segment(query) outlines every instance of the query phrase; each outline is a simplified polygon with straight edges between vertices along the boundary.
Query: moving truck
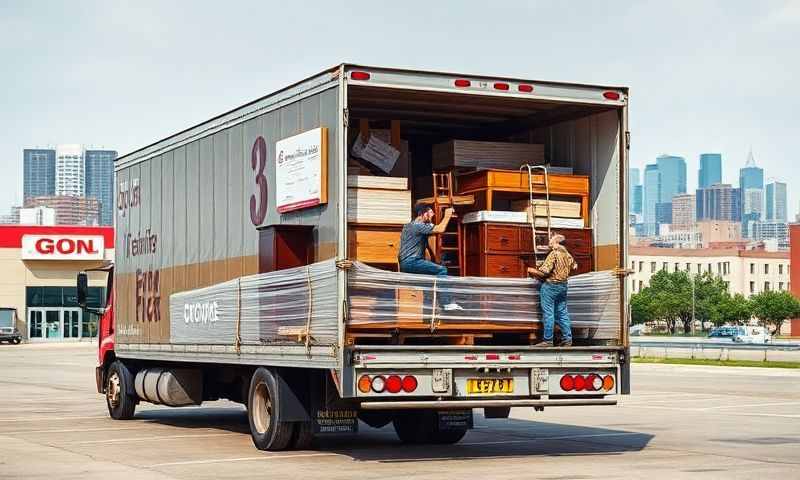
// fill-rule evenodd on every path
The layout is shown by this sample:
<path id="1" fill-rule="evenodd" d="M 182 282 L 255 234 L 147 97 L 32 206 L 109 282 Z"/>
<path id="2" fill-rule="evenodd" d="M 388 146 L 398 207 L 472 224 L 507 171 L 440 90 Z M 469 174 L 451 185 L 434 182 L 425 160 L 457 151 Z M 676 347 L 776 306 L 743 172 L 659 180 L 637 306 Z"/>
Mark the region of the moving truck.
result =
<path id="1" fill-rule="evenodd" d="M 254 446 L 265 451 L 306 447 L 316 433 L 356 431 L 360 421 L 376 428 L 392 423 L 403 442 L 455 443 L 471 428 L 473 409 L 482 409 L 485 417 L 506 418 L 511 407 L 614 405 L 629 390 L 628 321 L 625 274 L 627 262 L 628 88 L 342 64 L 116 159 L 116 260 L 108 267 L 108 298 L 101 319 L 96 380 L 113 419 L 131 419 L 139 401 L 172 406 L 198 405 L 207 400 L 228 399 L 246 405 Z M 550 180 L 525 170 L 491 170 L 451 168 L 449 198 L 470 189 L 469 199 L 483 202 L 473 217 L 508 208 L 509 202 L 545 194 L 565 200 L 571 187 L 580 196 L 582 252 L 573 252 L 586 273 L 571 277 L 569 299 L 575 336 L 572 346 L 543 348 L 531 345 L 541 336 L 537 281 L 524 278 L 524 265 L 531 265 L 532 226 L 497 223 L 458 224 L 461 247 L 483 251 L 458 262 L 484 261 L 490 273 L 439 277 L 400 273 L 395 266 L 399 225 L 360 224 L 359 182 L 400 182 L 400 198 L 370 204 L 411 218 L 410 196 L 421 199 L 437 165 L 441 168 L 441 145 L 452 141 L 539 145 L 539 157 L 519 162 L 546 165 Z M 447 312 L 436 306 L 444 294 L 464 308 Z M 79 301 L 85 306 L 86 272 L 78 274 Z M 361 160 L 352 158 L 358 138 Z"/>

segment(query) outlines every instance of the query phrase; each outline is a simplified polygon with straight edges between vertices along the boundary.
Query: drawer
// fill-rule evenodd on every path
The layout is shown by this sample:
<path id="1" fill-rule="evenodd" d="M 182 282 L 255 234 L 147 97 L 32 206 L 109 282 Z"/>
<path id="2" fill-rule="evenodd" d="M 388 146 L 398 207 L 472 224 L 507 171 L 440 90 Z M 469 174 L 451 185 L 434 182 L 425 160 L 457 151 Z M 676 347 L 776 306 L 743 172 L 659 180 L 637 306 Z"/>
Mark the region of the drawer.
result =
<path id="1" fill-rule="evenodd" d="M 563 230 L 553 230 L 553 233 L 561 233 L 565 238 L 563 244 L 568 251 L 574 256 L 584 256 L 592 254 L 591 229 L 583 230 L 573 229 Z M 532 238 L 529 231 L 522 230 L 520 236 L 521 251 L 526 252 L 533 252 Z M 548 242 L 546 234 L 537 234 L 537 245 L 547 245 Z"/>
<path id="2" fill-rule="evenodd" d="M 371 227 L 355 227 L 351 226 L 348 231 L 349 249 L 350 258 L 367 263 L 396 263 L 399 250 L 400 238 L 400 229 L 382 229 Z"/>
<path id="3" fill-rule="evenodd" d="M 486 276 L 491 277 L 520 278 L 524 277 L 523 263 L 518 255 L 497 255 L 487 254 L 484 258 L 486 269 Z"/>
<path id="4" fill-rule="evenodd" d="M 486 245 L 488 251 L 519 251 L 520 247 L 519 240 L 519 230 L 517 226 L 486 225 Z"/>

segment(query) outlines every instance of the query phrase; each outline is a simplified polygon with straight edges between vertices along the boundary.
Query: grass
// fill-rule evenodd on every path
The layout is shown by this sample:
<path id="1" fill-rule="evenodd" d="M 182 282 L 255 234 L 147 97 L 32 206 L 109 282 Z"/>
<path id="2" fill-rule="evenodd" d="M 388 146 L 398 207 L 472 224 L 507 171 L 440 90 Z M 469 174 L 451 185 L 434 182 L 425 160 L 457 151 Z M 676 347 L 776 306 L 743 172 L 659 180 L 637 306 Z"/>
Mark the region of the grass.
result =
<path id="1" fill-rule="evenodd" d="M 745 367 L 776 368 L 783 368 L 800 369 L 800 362 L 778 361 L 739 360 L 724 360 L 702 359 L 676 358 L 656 358 L 634 357 L 632 359 L 633 363 L 663 364 L 680 365 L 728 366 Z"/>

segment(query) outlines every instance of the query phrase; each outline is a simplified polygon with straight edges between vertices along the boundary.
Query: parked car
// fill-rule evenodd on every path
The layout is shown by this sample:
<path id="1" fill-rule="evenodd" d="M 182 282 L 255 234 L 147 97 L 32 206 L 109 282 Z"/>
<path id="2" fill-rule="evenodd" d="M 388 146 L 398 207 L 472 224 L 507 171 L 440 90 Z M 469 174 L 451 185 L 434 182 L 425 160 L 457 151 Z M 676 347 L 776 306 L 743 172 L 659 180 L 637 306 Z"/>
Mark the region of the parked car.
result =
<path id="1" fill-rule="evenodd" d="M 737 343 L 762 344 L 771 342 L 771 336 L 765 328 L 760 326 L 748 326 L 746 327 L 739 327 L 740 331 L 733 337 L 733 341 Z"/>
<path id="2" fill-rule="evenodd" d="M 0 342 L 7 341 L 14 344 L 20 344 L 22 337 L 16 325 L 18 320 L 17 311 L 15 308 L 8 308 L 0 307 Z"/>
<path id="3" fill-rule="evenodd" d="M 744 327 L 740 326 L 722 326 L 712 329 L 709 333 L 709 338 L 734 338 L 737 334 L 744 333 Z"/>

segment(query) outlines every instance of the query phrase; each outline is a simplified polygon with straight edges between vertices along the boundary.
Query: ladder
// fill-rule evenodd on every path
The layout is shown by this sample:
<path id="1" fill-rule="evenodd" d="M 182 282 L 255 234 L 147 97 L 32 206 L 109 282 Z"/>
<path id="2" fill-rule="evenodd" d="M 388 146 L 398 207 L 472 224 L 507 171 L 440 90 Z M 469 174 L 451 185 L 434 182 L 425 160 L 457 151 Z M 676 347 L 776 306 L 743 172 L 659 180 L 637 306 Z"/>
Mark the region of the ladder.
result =
<path id="1" fill-rule="evenodd" d="M 536 266 L 540 265 L 542 260 L 539 257 L 548 253 L 548 245 L 537 245 L 537 235 L 545 235 L 548 242 L 552 235 L 551 223 L 550 196 L 549 179 L 547 167 L 543 165 L 532 165 L 526 164 L 520 167 L 520 172 L 526 169 L 528 176 L 529 204 L 529 219 L 531 226 L 531 231 L 534 259 Z M 544 189 L 545 195 L 545 215 L 538 215 L 538 206 L 534 204 L 534 191 L 536 187 Z M 546 230 L 537 230 L 537 221 L 540 217 L 546 219 Z M 536 171 L 541 171 L 542 182 L 536 182 Z"/>
<path id="2" fill-rule="evenodd" d="M 461 249 L 462 226 L 458 215 L 454 213 L 446 231 L 441 234 L 434 236 L 435 246 L 433 250 L 437 261 L 448 269 L 448 275 L 460 276 L 462 273 L 463 257 Z M 454 189 L 452 172 L 434 172 L 432 176 L 433 196 L 433 208 L 437 225 L 443 219 L 445 210 L 450 207 L 454 207 L 453 189 Z"/>

